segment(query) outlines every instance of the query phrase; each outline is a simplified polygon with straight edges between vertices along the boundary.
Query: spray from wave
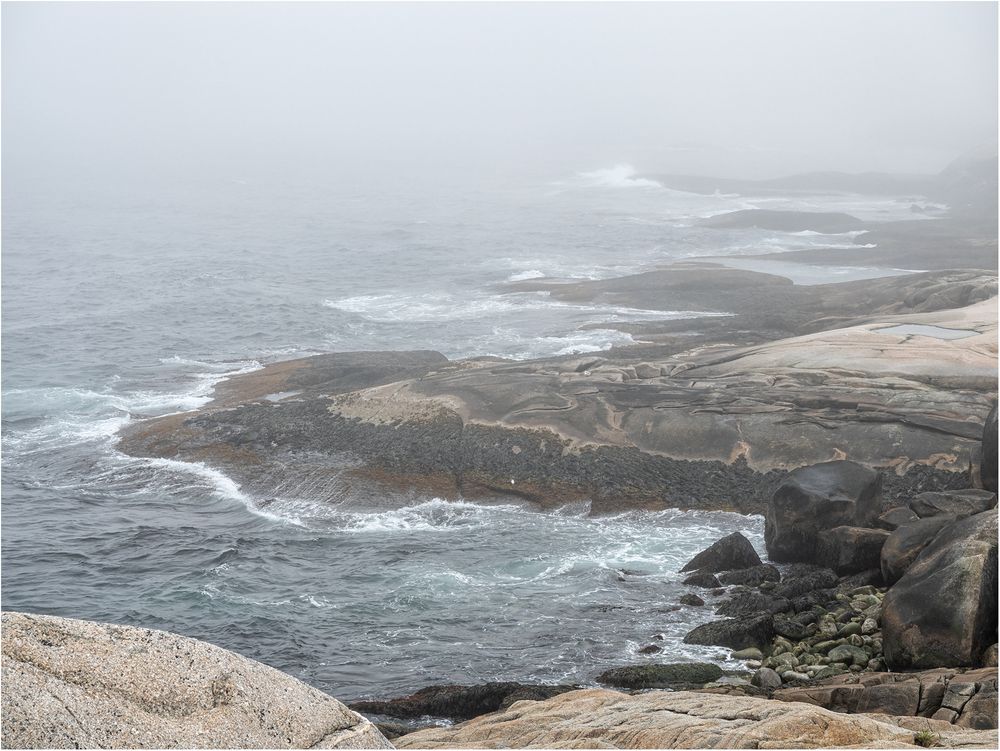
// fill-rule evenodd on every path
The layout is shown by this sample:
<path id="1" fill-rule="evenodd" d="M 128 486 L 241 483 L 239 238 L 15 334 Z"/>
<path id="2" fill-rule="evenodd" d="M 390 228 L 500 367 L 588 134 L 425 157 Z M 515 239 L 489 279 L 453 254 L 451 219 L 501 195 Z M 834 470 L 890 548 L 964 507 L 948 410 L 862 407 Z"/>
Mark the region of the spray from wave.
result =
<path id="1" fill-rule="evenodd" d="M 635 168 L 628 164 L 618 164 L 613 167 L 578 173 L 578 177 L 585 181 L 591 187 L 624 188 L 661 188 L 662 186 L 659 182 L 647 178 L 637 177 Z"/>

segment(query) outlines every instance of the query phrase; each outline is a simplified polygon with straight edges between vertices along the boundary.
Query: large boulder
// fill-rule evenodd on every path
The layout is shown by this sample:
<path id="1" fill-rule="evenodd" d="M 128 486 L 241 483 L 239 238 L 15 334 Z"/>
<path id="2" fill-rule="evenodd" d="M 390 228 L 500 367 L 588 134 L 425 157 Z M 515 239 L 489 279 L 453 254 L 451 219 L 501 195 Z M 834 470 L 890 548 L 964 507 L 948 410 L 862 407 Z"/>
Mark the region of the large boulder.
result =
<path id="1" fill-rule="evenodd" d="M 976 665 L 987 647 L 997 641 L 997 510 L 993 509 L 955 522 L 943 528 L 915 559 L 901 579 L 890 588 L 883 601 L 882 628 L 884 658 L 892 670 Z"/>
<path id="2" fill-rule="evenodd" d="M 448 748 L 607 748 L 612 749 L 729 748 L 914 748 L 919 730 L 902 726 L 894 717 L 839 714 L 816 706 L 743 696 L 683 691 L 652 691 L 631 695 L 611 690 L 589 689 L 564 694 L 544 702 L 519 702 L 503 712 L 486 715 L 460 725 L 430 728 L 395 739 L 397 748 L 431 749 Z M 997 731 L 964 728 L 919 719 L 921 729 L 932 728 L 936 742 L 943 747 L 996 747 Z"/>
<path id="3" fill-rule="evenodd" d="M 881 488 L 881 474 L 851 461 L 834 461 L 799 468 L 789 473 L 775 491 L 768 505 L 765 521 L 765 543 L 769 558 L 774 562 L 815 561 L 820 532 L 841 526 L 871 527 L 879 513 Z"/>
<path id="4" fill-rule="evenodd" d="M 882 548 L 880 565 L 884 582 L 890 586 L 899 580 L 917 557 L 942 529 L 955 521 L 955 516 L 934 516 L 903 525 L 890 534 Z"/>
<path id="5" fill-rule="evenodd" d="M 997 407 L 995 404 L 985 421 L 982 443 L 982 453 L 980 465 L 980 484 L 988 491 L 997 492 L 998 468 L 998 434 Z"/>
<path id="6" fill-rule="evenodd" d="M 738 531 L 718 540 L 699 553 L 681 568 L 681 572 L 700 571 L 715 573 L 760 566 L 762 562 L 749 540 Z"/>
<path id="7" fill-rule="evenodd" d="M 960 518 L 983 512 L 996 506 L 997 500 L 996 494 L 990 491 L 974 489 L 959 490 L 932 491 L 919 494 L 909 501 L 909 507 L 919 518 L 924 519 L 937 516 L 948 516 Z"/>
<path id="8" fill-rule="evenodd" d="M 9 748 L 393 748 L 370 722 L 329 696 L 281 672 L 204 642 L 160 631 L 47 616 L 5 612 L 2 616 L 2 746 Z"/>
<path id="9" fill-rule="evenodd" d="M 883 529 L 843 526 L 823 532 L 819 535 L 816 557 L 819 563 L 830 568 L 840 575 L 851 575 L 879 567 L 881 550 L 889 532 Z"/>
<path id="10" fill-rule="evenodd" d="M 745 617 L 714 621 L 698 626 L 683 637 L 684 643 L 704 645 L 723 646 L 738 650 L 749 647 L 768 648 L 774 636 L 773 620 L 771 614 L 758 614 Z"/>

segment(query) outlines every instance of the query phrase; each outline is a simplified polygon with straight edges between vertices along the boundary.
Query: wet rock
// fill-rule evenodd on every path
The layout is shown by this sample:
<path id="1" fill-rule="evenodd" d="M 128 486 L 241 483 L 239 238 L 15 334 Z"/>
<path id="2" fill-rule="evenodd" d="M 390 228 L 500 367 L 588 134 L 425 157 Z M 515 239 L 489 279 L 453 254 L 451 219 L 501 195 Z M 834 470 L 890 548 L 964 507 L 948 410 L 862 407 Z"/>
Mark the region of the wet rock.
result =
<path id="1" fill-rule="evenodd" d="M 808 636 L 808 631 L 806 626 L 792 619 L 781 616 L 775 616 L 773 619 L 773 626 L 775 633 L 785 637 L 794 641 L 802 640 Z"/>
<path id="2" fill-rule="evenodd" d="M 727 585 L 743 585 L 751 587 L 757 587 L 764 582 L 778 582 L 781 578 L 780 571 L 774 566 L 767 563 L 757 566 L 723 573 L 718 576 L 720 583 Z"/>
<path id="3" fill-rule="evenodd" d="M 793 670 L 787 670 L 781 674 L 782 681 L 786 683 L 797 682 L 804 682 L 809 680 L 809 675 Z"/>
<path id="4" fill-rule="evenodd" d="M 889 535 L 882 549 L 880 564 L 883 578 L 889 586 L 899 580 L 917 557 L 943 528 L 955 521 L 953 516 L 937 516 L 918 520 L 900 527 Z"/>
<path id="5" fill-rule="evenodd" d="M 920 518 L 908 507 L 895 507 L 882 514 L 875 522 L 876 526 L 887 530 L 892 531 L 905 524 L 915 521 Z"/>
<path id="6" fill-rule="evenodd" d="M 679 602 L 684 605 L 697 607 L 705 604 L 704 600 L 696 595 L 692 594 L 686 594 L 679 597 Z"/>
<path id="7" fill-rule="evenodd" d="M 942 529 L 912 563 L 902 578 L 889 590 L 883 602 L 882 631 L 885 661 L 893 669 L 968 666 L 977 664 L 985 648 L 996 641 L 997 617 L 997 510 L 993 509 L 955 522 Z"/>
<path id="8" fill-rule="evenodd" d="M 818 537 L 817 562 L 832 569 L 839 575 L 848 575 L 879 568 L 881 548 L 889 534 L 887 530 L 857 527 L 841 526 L 822 532 Z"/>
<path id="9" fill-rule="evenodd" d="M 639 649 L 638 652 L 640 654 L 654 654 L 659 653 L 663 651 L 662 647 L 655 645 L 648 645 Z"/>
<path id="10" fill-rule="evenodd" d="M 711 573 L 756 567 L 762 564 L 761 560 L 750 542 L 740 532 L 735 532 L 717 541 L 699 553 L 681 568 L 681 572 L 696 571 L 703 571 Z"/>
<path id="11" fill-rule="evenodd" d="M 849 664 L 865 666 L 869 659 L 869 655 L 861 648 L 847 644 L 843 644 L 830 650 L 826 655 L 832 663 L 838 663 L 843 662 Z"/>
<path id="12" fill-rule="evenodd" d="M 884 585 L 884 583 L 879 565 L 875 565 L 871 569 L 867 569 L 851 575 L 843 577 L 839 580 L 837 587 L 837 592 L 846 592 L 853 595 L 854 590 L 864 587 L 868 587 L 872 591 Z"/>
<path id="13" fill-rule="evenodd" d="M 6 748 L 209 748 L 393 748 L 374 725 L 331 697 L 275 669 L 204 642 L 161 631 L 8 611 L 2 614 L 2 745 Z"/>
<path id="14" fill-rule="evenodd" d="M 672 664 L 650 664 L 609 669 L 597 677 L 598 682 L 619 688 L 634 689 L 661 688 L 684 685 L 703 684 L 718 680 L 725 674 L 717 665 L 709 663 L 676 663 Z"/>
<path id="15" fill-rule="evenodd" d="M 751 678 L 751 684 L 766 690 L 771 690 L 780 688 L 782 684 L 782 680 L 776 671 L 766 667 L 761 667 L 755 672 Z"/>
<path id="16" fill-rule="evenodd" d="M 980 469 L 980 483 L 984 489 L 996 493 L 998 488 L 997 484 L 998 476 L 998 435 L 997 406 L 994 405 L 985 421 L 983 433 Z"/>
<path id="17" fill-rule="evenodd" d="M 825 567 L 811 565 L 809 566 L 801 566 L 787 572 L 782 581 L 770 590 L 770 595 L 790 599 L 819 590 L 827 589 L 835 586 L 838 581 L 838 575 L 832 570 Z"/>
<path id="18" fill-rule="evenodd" d="M 712 574 L 708 572 L 697 572 L 683 579 L 682 584 L 690 586 L 695 586 L 708 589 L 715 589 L 721 587 L 721 582 Z"/>
<path id="19" fill-rule="evenodd" d="M 867 527 L 873 523 L 879 512 L 881 485 L 881 474 L 851 461 L 835 461 L 798 468 L 789 473 L 782 481 L 774 493 L 768 505 L 765 521 L 765 542 L 770 560 L 778 562 L 815 561 L 819 532 L 841 526 Z"/>
<path id="20" fill-rule="evenodd" d="M 789 609 L 789 600 L 759 592 L 746 592 L 732 597 L 717 608 L 716 613 L 728 617 L 743 617 L 761 613 L 776 613 Z"/>
<path id="21" fill-rule="evenodd" d="M 375 700 L 355 702 L 349 705 L 350 709 L 368 714 L 376 714 L 399 718 L 417 718 L 425 716 L 445 718 L 458 721 L 469 719 L 504 708 L 517 701 L 526 700 L 540 701 L 578 688 L 574 686 L 562 685 L 551 686 L 525 684 L 513 682 L 495 682 L 477 685 L 446 685 L 426 687 L 408 696 L 382 701 Z"/>
<path id="22" fill-rule="evenodd" d="M 765 648 L 769 646 L 774 634 L 771 614 L 761 614 L 761 615 L 715 621 L 700 625 L 688 633 L 684 638 L 684 643 L 693 644 L 724 646 L 734 649 L 743 649 L 749 647 Z"/>
<path id="23" fill-rule="evenodd" d="M 921 519 L 942 516 L 950 516 L 956 518 L 962 518 L 986 511 L 994 507 L 997 501 L 996 492 L 974 489 L 965 489 L 920 493 L 908 503 L 911 509 Z"/>

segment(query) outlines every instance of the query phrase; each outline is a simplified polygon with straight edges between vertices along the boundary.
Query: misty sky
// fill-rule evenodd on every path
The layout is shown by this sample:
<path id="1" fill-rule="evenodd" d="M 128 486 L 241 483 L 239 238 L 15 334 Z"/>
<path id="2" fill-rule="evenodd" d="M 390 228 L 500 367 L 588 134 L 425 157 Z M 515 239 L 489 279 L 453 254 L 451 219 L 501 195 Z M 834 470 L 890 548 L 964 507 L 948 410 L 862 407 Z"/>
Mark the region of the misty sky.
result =
<path id="1" fill-rule="evenodd" d="M 964 150 L 997 141 L 997 11 L 994 3 L 361 4 L 36 4 L 3 4 L 3 154 L 6 188 L 22 174 L 127 172 L 143 174 L 252 173 L 257 170 L 371 171 L 445 168 L 560 173 L 628 162 L 643 170 L 758 177 L 815 169 L 935 172 Z"/>

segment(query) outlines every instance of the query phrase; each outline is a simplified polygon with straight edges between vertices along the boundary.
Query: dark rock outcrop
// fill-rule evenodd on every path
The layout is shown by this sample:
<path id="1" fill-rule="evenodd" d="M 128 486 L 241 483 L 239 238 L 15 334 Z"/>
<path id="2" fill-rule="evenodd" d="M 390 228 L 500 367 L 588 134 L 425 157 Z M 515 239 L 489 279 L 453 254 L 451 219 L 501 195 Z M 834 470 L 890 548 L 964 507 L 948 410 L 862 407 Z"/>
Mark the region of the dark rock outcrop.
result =
<path id="1" fill-rule="evenodd" d="M 810 593 L 814 591 L 828 589 L 836 586 L 839 580 L 837 574 L 831 569 L 821 566 L 811 564 L 792 566 L 786 571 L 782 581 L 768 591 L 772 596 L 790 599 Z"/>
<path id="2" fill-rule="evenodd" d="M 719 575 L 719 581 L 725 585 L 739 585 L 751 587 L 757 587 L 764 582 L 778 582 L 781 578 L 780 572 L 775 566 L 768 564 L 763 564 L 758 566 L 732 571 L 725 572 Z"/>
<path id="3" fill-rule="evenodd" d="M 699 553 L 681 568 L 681 572 L 696 571 L 704 571 L 713 573 L 743 569 L 760 566 L 762 562 L 749 540 L 739 532 L 735 532 L 718 540 L 704 550 Z"/>
<path id="4" fill-rule="evenodd" d="M 716 589 L 721 587 L 721 582 L 716 576 L 710 573 L 699 571 L 685 578 L 682 582 L 683 585 L 695 586 L 708 589 Z"/>
<path id="5" fill-rule="evenodd" d="M 816 558 L 819 563 L 832 569 L 839 575 L 849 575 L 879 567 L 881 550 L 889 532 L 885 530 L 859 527 L 839 526 L 819 534 Z"/>
<path id="6" fill-rule="evenodd" d="M 892 531 L 905 524 L 918 520 L 920 518 L 908 507 L 894 507 L 885 512 L 877 519 L 875 523 L 877 527 Z"/>
<path id="7" fill-rule="evenodd" d="M 736 594 L 718 607 L 715 613 L 728 617 L 744 617 L 761 613 L 778 613 L 789 609 L 792 605 L 788 599 L 770 593 L 751 591 Z"/>
<path id="8" fill-rule="evenodd" d="M 903 525 L 890 534 L 882 548 L 880 564 L 883 579 L 887 585 L 892 585 L 901 578 L 912 563 L 942 529 L 955 521 L 953 516 L 936 516 Z"/>
<path id="9" fill-rule="evenodd" d="M 959 490 L 933 491 L 919 494 L 909 502 L 910 509 L 921 519 L 944 515 L 958 518 L 962 518 L 988 510 L 996 506 L 997 498 L 995 493 L 990 491 L 973 489 Z"/>
<path id="10" fill-rule="evenodd" d="M 851 461 L 834 461 L 799 468 L 789 473 L 775 491 L 768 505 L 765 522 L 765 542 L 770 559 L 777 562 L 816 561 L 820 533 L 840 526 L 868 527 L 873 523 L 879 512 L 881 483 L 881 474 Z"/>
<path id="11" fill-rule="evenodd" d="M 722 677 L 724 673 L 717 665 L 709 663 L 675 663 L 673 664 L 652 664 L 609 669 L 597 677 L 597 682 L 616 687 L 630 689 L 664 688 L 680 686 L 700 685 L 714 681 Z"/>
<path id="12" fill-rule="evenodd" d="M 748 647 L 766 648 L 774 635 L 772 617 L 769 613 L 752 616 L 715 621 L 698 626 L 687 634 L 683 639 L 683 643 L 720 646 L 726 646 L 732 649 L 742 649 Z"/>
<path id="13" fill-rule="evenodd" d="M 984 650 L 997 639 L 997 511 L 993 509 L 955 522 L 943 528 L 915 559 L 901 579 L 893 585 L 884 599 L 882 621 L 885 659 L 891 669 L 914 669 L 944 666 L 972 666 L 977 664 Z"/>
<path id="14" fill-rule="evenodd" d="M 517 701 L 526 700 L 544 700 L 579 687 L 564 685 L 535 685 L 512 682 L 495 682 L 477 685 L 448 685 L 427 687 L 407 696 L 389 700 L 365 700 L 348 704 L 349 708 L 357 712 L 400 718 L 437 717 L 455 720 L 465 720 L 502 709 Z"/>
<path id="15" fill-rule="evenodd" d="M 809 230 L 824 233 L 841 233 L 865 228 L 865 223 L 859 219 L 845 213 L 789 211 L 758 209 L 749 209 L 730 212 L 713 216 L 699 221 L 702 226 L 717 228 L 755 228 L 792 232 Z"/>
<path id="16" fill-rule="evenodd" d="M 985 421 L 983 433 L 980 466 L 980 483 L 983 488 L 994 493 L 998 492 L 998 435 L 997 406 L 994 405 Z"/>

